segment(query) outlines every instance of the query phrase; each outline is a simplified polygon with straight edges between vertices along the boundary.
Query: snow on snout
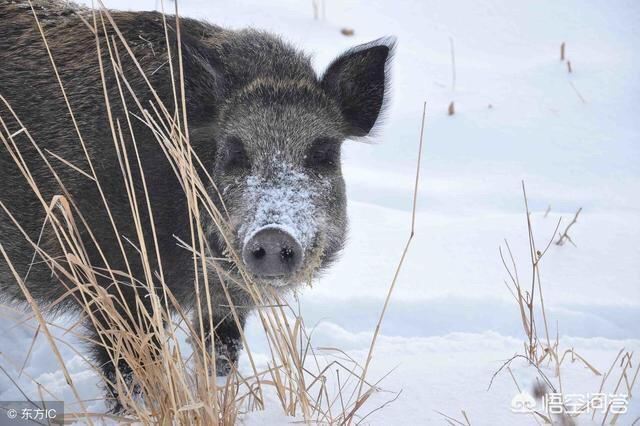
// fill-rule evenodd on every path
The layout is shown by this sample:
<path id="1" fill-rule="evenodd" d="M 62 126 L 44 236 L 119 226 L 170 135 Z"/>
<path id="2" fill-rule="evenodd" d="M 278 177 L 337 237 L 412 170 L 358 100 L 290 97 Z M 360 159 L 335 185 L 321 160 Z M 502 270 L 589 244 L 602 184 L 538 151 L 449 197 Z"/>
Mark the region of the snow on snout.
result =
<path id="1" fill-rule="evenodd" d="M 300 244 L 304 252 L 314 240 L 316 230 L 315 207 L 312 201 L 314 194 L 309 176 L 296 170 L 291 165 L 285 164 L 278 167 L 277 171 L 268 179 L 259 175 L 252 175 L 247 178 L 246 191 L 247 212 L 239 231 L 245 245 L 254 234 L 266 227 L 273 228 L 279 228 L 288 233 Z"/>

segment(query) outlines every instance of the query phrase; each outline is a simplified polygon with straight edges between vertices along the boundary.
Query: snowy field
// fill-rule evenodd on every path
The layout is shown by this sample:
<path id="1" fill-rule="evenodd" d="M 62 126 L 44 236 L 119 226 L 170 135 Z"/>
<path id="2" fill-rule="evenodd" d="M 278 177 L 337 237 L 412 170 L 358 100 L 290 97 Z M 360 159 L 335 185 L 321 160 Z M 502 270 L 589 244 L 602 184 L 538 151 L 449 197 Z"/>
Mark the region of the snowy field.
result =
<path id="1" fill-rule="evenodd" d="M 559 335 L 561 351 L 572 348 L 604 375 L 620 350 L 635 351 L 632 373 L 640 361 L 640 77 L 640 4 L 636 1 L 443 1 L 326 0 L 324 19 L 313 19 L 312 1 L 284 0 L 181 0 L 181 13 L 233 28 L 252 26 L 276 32 L 311 54 L 319 73 L 339 53 L 351 46 L 391 34 L 398 38 L 392 72 L 392 102 L 377 136 L 368 143 L 347 141 L 343 152 L 351 228 L 345 253 L 332 270 L 300 294 L 300 303 L 307 326 L 315 326 L 314 344 L 319 347 L 336 347 L 363 361 L 410 227 L 411 202 L 423 101 L 428 102 L 415 237 L 384 319 L 369 378 L 376 381 L 391 371 L 369 403 L 372 409 L 398 397 L 364 421 L 376 425 L 448 424 L 441 412 L 465 424 L 463 409 L 472 425 L 538 424 L 534 416 L 512 412 L 511 403 L 519 388 L 530 393 L 535 372 L 517 359 L 512 365 L 513 376 L 502 370 L 487 391 L 492 375 L 508 358 L 523 351 L 524 338 L 518 308 L 504 283 L 508 278 L 497 249 L 507 238 L 525 282 L 529 280 L 529 253 L 521 181 L 526 183 L 537 244 L 544 247 L 561 216 L 564 229 L 580 206 L 584 209 L 569 234 L 576 245 L 551 246 L 540 267 L 551 336 Z M 74 400 L 44 338 L 40 335 L 24 372 L 70 401 Z M 0 366 L 22 365 L 34 332 L 30 327 L 4 320 L 0 326 Z M 562 375 L 565 393 L 598 393 L 602 379 L 581 363 L 564 361 Z M 76 348 L 65 348 L 74 381 L 88 397 L 99 397 L 96 379 L 75 353 Z M 630 425 L 640 418 L 640 395 L 634 395 L 617 424 Z M 254 353 L 267 352 L 255 317 L 247 325 Z M 112 8 L 154 9 L 156 0 L 105 1 Z M 244 419 L 245 424 L 277 424 L 288 421 L 274 413 L 258 413 Z M 0 375 L 0 401 L 21 397 L 5 375 Z M 577 425 L 602 423 L 602 414 L 578 416 Z M 604 392 L 613 392 L 620 373 L 605 382 Z M 559 58 L 562 41 L 573 72 Z M 451 40 L 455 49 L 455 88 L 452 81 Z M 24 375 L 18 383 L 37 394 Z M 449 102 L 455 101 L 455 116 L 447 115 Z M 347 38 L 340 29 L 352 28 L 356 34 Z M 544 371 L 557 384 L 552 368 Z"/>

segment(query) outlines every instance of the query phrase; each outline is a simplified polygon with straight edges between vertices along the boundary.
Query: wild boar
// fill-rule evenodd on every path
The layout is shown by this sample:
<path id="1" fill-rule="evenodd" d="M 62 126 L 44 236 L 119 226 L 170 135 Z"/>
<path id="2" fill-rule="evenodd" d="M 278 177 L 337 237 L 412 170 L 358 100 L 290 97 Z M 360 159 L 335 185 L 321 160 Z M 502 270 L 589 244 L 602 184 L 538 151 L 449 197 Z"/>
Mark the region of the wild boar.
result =
<path id="1" fill-rule="evenodd" d="M 315 73 L 309 57 L 274 35 L 253 29 L 233 30 L 181 17 L 179 39 L 174 17 L 166 17 L 168 37 L 162 13 L 109 11 L 119 33 L 105 16 L 65 2 L 33 0 L 33 10 L 25 0 L 0 0 L 0 135 L 0 203 L 0 242 L 33 298 L 52 311 L 78 311 L 78 302 L 65 294 L 64 278 L 53 274 L 47 263 L 34 257 L 33 241 L 52 256 L 63 251 L 56 237 L 43 226 L 46 204 L 58 193 L 70 198 L 85 221 L 79 224 L 91 267 L 127 271 L 144 283 L 144 269 L 135 245 L 121 242 L 138 240 L 111 124 L 131 122 L 135 132 L 122 136 L 130 148 L 134 136 L 153 214 L 153 224 L 165 282 L 182 306 L 194 306 L 194 255 L 179 244 L 178 239 L 189 242 L 189 214 L 184 190 L 152 131 L 123 106 L 136 104 L 128 89 L 122 96 L 106 43 L 119 52 L 122 74 L 142 105 L 155 100 L 150 84 L 164 104 L 173 106 L 179 41 L 182 54 L 185 98 L 190 144 L 213 181 L 209 194 L 228 215 L 233 234 L 230 243 L 255 284 L 288 291 L 329 265 L 343 246 L 347 227 L 345 186 L 341 172 L 340 147 L 345 139 L 369 136 L 386 103 L 393 38 L 384 38 L 350 49 L 334 60 L 320 77 Z M 219 357 L 217 374 L 224 376 L 238 357 L 240 331 L 229 315 L 229 303 L 215 274 L 208 277 L 214 306 L 214 346 Z M 5 259 L 0 258 L 0 294 L 6 303 L 21 303 L 26 299 Z M 136 293 L 144 301 L 145 286 L 116 285 L 106 276 L 98 283 L 110 293 L 122 292 L 125 302 L 119 309 L 135 308 Z M 117 368 L 126 376 L 130 371 L 123 361 L 114 365 L 104 345 L 95 344 L 92 353 L 107 377 L 113 377 Z M 227 248 L 217 227 L 205 222 L 211 258 L 224 257 Z M 228 288 L 243 323 L 254 302 L 240 286 Z M 146 205 L 140 170 L 131 170 L 140 205 Z M 151 235 L 151 213 L 141 209 L 143 235 Z M 24 176 L 25 167 L 42 192 L 42 199 L 37 198 Z M 35 19 L 34 12 L 44 32 L 65 96 Z M 89 337 L 99 340 L 94 326 L 87 324 Z M 13 155 L 18 149 L 24 162 L 22 169 Z M 27 138 L 31 135 L 45 159 Z M 126 50 L 119 37 L 126 39 L 130 52 Z M 101 318 L 109 328 L 109 317 Z"/>

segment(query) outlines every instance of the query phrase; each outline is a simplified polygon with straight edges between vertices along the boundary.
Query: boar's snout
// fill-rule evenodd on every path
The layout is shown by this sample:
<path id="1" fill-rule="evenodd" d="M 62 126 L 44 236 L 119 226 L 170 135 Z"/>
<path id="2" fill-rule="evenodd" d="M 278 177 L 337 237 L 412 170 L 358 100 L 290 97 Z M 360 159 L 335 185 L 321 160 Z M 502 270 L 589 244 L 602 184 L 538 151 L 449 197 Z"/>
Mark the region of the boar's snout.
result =
<path id="1" fill-rule="evenodd" d="M 261 277 L 275 278 L 276 277 L 284 277 L 295 273 L 301 265 L 303 260 L 303 251 L 299 242 L 290 234 L 281 228 L 275 227 L 265 227 L 253 234 L 245 243 L 242 252 L 243 260 L 249 272 Z"/>

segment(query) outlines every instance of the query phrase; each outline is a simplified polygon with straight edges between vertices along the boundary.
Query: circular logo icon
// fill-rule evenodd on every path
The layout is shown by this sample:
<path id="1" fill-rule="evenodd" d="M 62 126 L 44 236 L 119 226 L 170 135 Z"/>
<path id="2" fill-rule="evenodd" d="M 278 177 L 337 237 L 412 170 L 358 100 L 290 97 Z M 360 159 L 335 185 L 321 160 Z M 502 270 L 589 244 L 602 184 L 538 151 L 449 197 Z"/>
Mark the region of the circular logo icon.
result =
<path id="1" fill-rule="evenodd" d="M 15 419 L 17 416 L 17 411 L 14 409 L 11 409 L 7 410 L 7 417 L 10 419 Z"/>
<path id="2" fill-rule="evenodd" d="M 526 392 L 523 392 L 518 394 L 512 399 L 511 404 L 511 408 L 513 412 L 520 413 L 526 413 L 530 412 L 534 410 L 536 406 L 536 402 L 534 398 Z"/>

